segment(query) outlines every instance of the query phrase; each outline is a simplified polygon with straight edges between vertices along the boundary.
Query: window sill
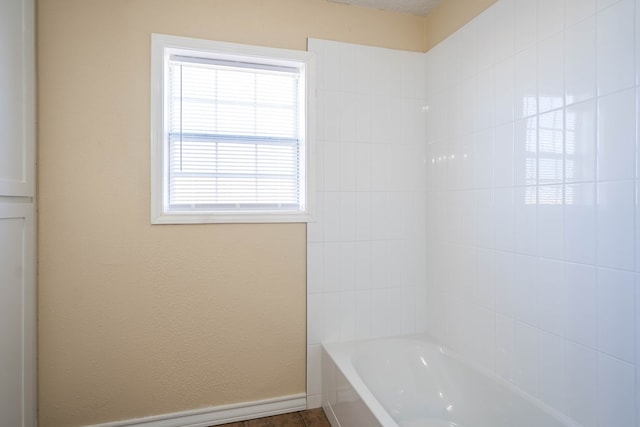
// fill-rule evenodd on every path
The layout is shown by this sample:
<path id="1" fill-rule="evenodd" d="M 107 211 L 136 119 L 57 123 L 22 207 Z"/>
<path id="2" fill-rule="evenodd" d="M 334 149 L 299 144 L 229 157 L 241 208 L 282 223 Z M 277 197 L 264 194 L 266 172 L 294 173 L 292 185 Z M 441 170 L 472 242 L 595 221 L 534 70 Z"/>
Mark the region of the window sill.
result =
<path id="1" fill-rule="evenodd" d="M 233 223 L 310 223 L 313 219 L 309 213 L 276 213 L 272 214 L 256 213 L 226 213 L 222 214 L 202 213 L 165 213 L 160 215 L 153 215 L 151 223 L 155 225 L 168 224 L 210 224 Z"/>

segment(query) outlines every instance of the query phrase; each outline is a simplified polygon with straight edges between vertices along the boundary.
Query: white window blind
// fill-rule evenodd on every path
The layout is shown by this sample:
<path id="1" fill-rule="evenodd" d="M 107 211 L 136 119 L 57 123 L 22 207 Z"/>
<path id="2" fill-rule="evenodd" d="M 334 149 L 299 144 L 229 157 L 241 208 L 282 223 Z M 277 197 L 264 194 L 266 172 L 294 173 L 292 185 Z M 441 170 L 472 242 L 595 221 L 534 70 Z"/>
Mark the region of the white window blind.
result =
<path id="1" fill-rule="evenodd" d="M 166 207 L 168 211 L 252 212 L 257 211 L 295 212 L 304 210 L 303 173 L 301 169 L 301 139 L 299 70 L 294 67 L 251 63 L 228 60 L 171 55 L 168 62 L 168 116 L 167 137 L 168 171 Z"/>

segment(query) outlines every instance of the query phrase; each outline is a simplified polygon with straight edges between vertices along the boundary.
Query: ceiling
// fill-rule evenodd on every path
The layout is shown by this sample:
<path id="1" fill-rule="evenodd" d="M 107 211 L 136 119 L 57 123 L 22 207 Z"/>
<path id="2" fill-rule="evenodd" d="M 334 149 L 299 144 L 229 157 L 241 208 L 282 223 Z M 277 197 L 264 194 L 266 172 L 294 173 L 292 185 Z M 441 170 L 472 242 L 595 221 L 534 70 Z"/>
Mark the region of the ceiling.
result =
<path id="1" fill-rule="evenodd" d="M 443 0 L 327 0 L 338 3 L 349 4 L 363 7 L 379 9 L 421 16 L 425 16 Z"/>

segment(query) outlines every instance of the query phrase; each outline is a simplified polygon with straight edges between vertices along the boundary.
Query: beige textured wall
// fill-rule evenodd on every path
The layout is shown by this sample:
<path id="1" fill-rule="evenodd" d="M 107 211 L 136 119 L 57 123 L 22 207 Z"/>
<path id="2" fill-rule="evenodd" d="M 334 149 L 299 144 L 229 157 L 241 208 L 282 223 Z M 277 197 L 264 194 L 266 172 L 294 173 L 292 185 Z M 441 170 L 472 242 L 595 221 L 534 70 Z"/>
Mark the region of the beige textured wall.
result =
<path id="1" fill-rule="evenodd" d="M 496 0 L 442 0 L 444 1 L 425 18 L 425 50 L 429 50 L 452 34 L 496 2 Z"/>
<path id="2" fill-rule="evenodd" d="M 78 426 L 305 392 L 305 225 L 209 225 L 151 226 L 149 200 L 149 90 L 150 34 L 154 32 L 305 50 L 307 36 L 424 52 L 424 19 L 311 0 L 38 0 L 39 146 L 39 393 L 40 427 Z"/>

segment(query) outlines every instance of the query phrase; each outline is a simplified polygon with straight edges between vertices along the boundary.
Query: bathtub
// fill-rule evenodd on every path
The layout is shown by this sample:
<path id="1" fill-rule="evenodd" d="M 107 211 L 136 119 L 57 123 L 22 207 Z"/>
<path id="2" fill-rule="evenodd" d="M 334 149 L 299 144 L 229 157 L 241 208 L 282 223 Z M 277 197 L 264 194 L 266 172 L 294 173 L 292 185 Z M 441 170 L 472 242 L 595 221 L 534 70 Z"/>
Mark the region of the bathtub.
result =
<path id="1" fill-rule="evenodd" d="M 460 357 L 440 346 L 430 337 L 423 335 L 355 342 L 324 344 L 322 352 L 322 405 L 332 427 L 561 427 L 579 427 L 579 425 L 516 388 L 511 384 L 480 368 L 475 367 Z"/>

